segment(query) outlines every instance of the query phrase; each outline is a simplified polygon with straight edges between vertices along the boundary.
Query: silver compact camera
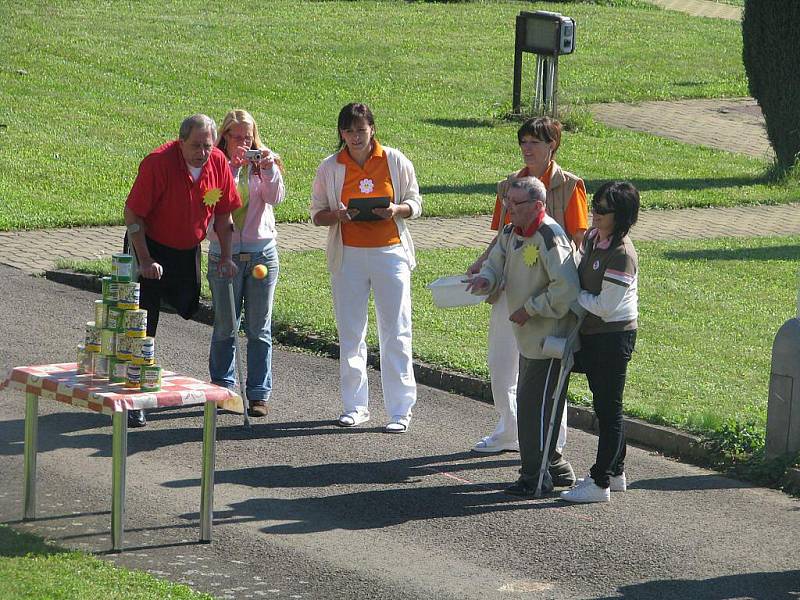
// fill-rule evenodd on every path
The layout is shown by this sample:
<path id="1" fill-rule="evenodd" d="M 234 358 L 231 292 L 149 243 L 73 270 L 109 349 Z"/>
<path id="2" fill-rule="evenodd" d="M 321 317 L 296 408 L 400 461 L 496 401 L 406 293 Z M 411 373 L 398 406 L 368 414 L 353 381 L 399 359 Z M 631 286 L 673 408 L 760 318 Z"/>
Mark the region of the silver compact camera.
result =
<path id="1" fill-rule="evenodd" d="M 256 149 L 246 150 L 245 159 L 252 162 L 260 162 L 264 157 L 262 150 Z"/>

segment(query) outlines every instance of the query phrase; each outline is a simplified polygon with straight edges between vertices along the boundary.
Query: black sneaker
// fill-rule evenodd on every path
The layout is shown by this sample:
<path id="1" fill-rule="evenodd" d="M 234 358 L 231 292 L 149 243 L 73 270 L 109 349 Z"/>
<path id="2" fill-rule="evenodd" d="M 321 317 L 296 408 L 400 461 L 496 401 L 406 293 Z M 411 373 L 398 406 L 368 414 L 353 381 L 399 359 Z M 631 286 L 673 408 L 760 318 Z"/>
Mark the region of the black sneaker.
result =
<path id="1" fill-rule="evenodd" d="M 520 478 L 519 480 L 504 490 L 505 493 L 511 495 L 521 497 L 532 498 L 536 497 L 536 483 L 526 479 Z M 543 478 L 541 495 L 553 493 L 554 487 L 548 474 Z"/>
<path id="2" fill-rule="evenodd" d="M 135 428 L 145 427 L 147 423 L 145 415 L 144 410 L 129 410 L 127 418 L 128 422 L 128 427 Z"/>

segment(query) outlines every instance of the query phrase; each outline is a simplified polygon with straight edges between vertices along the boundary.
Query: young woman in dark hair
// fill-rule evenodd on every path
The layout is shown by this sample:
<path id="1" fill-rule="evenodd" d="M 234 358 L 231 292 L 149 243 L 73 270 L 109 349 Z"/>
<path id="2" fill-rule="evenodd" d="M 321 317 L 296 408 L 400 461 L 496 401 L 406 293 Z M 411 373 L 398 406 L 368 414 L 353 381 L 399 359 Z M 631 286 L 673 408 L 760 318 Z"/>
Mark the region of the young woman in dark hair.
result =
<path id="1" fill-rule="evenodd" d="M 580 329 L 581 350 L 575 356 L 576 366 L 586 374 L 599 426 L 597 455 L 588 477 L 579 479 L 575 487 L 560 494 L 563 500 L 582 503 L 610 501 L 610 491 L 625 491 L 627 486 L 624 464 L 626 449 L 623 421 L 623 395 L 628 365 L 636 342 L 638 309 L 638 258 L 628 232 L 638 219 L 640 200 L 638 190 L 629 182 L 608 182 L 598 189 L 592 200 L 592 227 L 585 235 L 578 269 L 581 286 L 578 302 L 588 313 Z"/>
<path id="2" fill-rule="evenodd" d="M 366 364 L 367 354 L 365 341 L 370 290 L 374 294 L 380 349 L 380 365 L 384 404 L 389 418 L 385 431 L 389 433 L 405 433 L 408 429 L 417 395 L 412 360 L 412 342 L 410 274 L 416 264 L 413 243 L 405 221 L 421 215 L 422 201 L 413 165 L 400 151 L 380 144 L 376 138 L 374 118 L 368 105 L 352 102 L 341 109 L 337 123 L 340 150 L 324 160 L 319 167 L 312 188 L 311 218 L 314 224 L 329 227 L 327 254 L 340 347 L 340 370 L 343 411 L 336 422 L 340 427 L 355 427 L 370 419 Z M 384 205 L 368 207 L 378 202 Z"/>

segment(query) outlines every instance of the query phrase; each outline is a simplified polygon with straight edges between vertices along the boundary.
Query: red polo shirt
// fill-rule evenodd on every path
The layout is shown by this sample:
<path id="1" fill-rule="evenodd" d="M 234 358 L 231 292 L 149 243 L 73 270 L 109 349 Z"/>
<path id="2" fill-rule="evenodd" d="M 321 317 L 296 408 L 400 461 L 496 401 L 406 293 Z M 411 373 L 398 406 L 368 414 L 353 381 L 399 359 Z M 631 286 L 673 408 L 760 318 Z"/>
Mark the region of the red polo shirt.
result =
<path id="1" fill-rule="evenodd" d="M 213 214 L 229 212 L 242 205 L 226 157 L 222 151 L 215 147 L 198 180 L 193 182 L 177 140 L 162 145 L 147 156 L 140 164 L 138 174 L 126 202 L 128 208 L 145 222 L 147 236 L 157 242 L 175 249 L 184 250 L 196 247 L 205 237 L 209 222 Z"/>

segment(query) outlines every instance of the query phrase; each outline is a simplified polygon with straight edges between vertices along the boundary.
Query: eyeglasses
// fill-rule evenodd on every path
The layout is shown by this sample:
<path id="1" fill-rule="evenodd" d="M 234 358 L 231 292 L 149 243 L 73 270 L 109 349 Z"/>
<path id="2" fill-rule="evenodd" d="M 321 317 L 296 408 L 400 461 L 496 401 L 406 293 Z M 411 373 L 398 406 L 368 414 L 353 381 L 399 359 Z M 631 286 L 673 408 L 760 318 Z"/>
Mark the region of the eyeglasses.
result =
<path id="1" fill-rule="evenodd" d="M 605 215 L 614 213 L 616 209 L 606 206 L 599 206 L 597 203 L 593 202 L 591 208 L 592 212 L 599 215 Z"/>
<path id="2" fill-rule="evenodd" d="M 530 200 L 525 200 L 518 202 L 514 202 L 510 200 L 506 195 L 502 199 L 503 204 L 508 208 L 512 208 L 512 207 L 530 203 L 533 202 Z"/>

